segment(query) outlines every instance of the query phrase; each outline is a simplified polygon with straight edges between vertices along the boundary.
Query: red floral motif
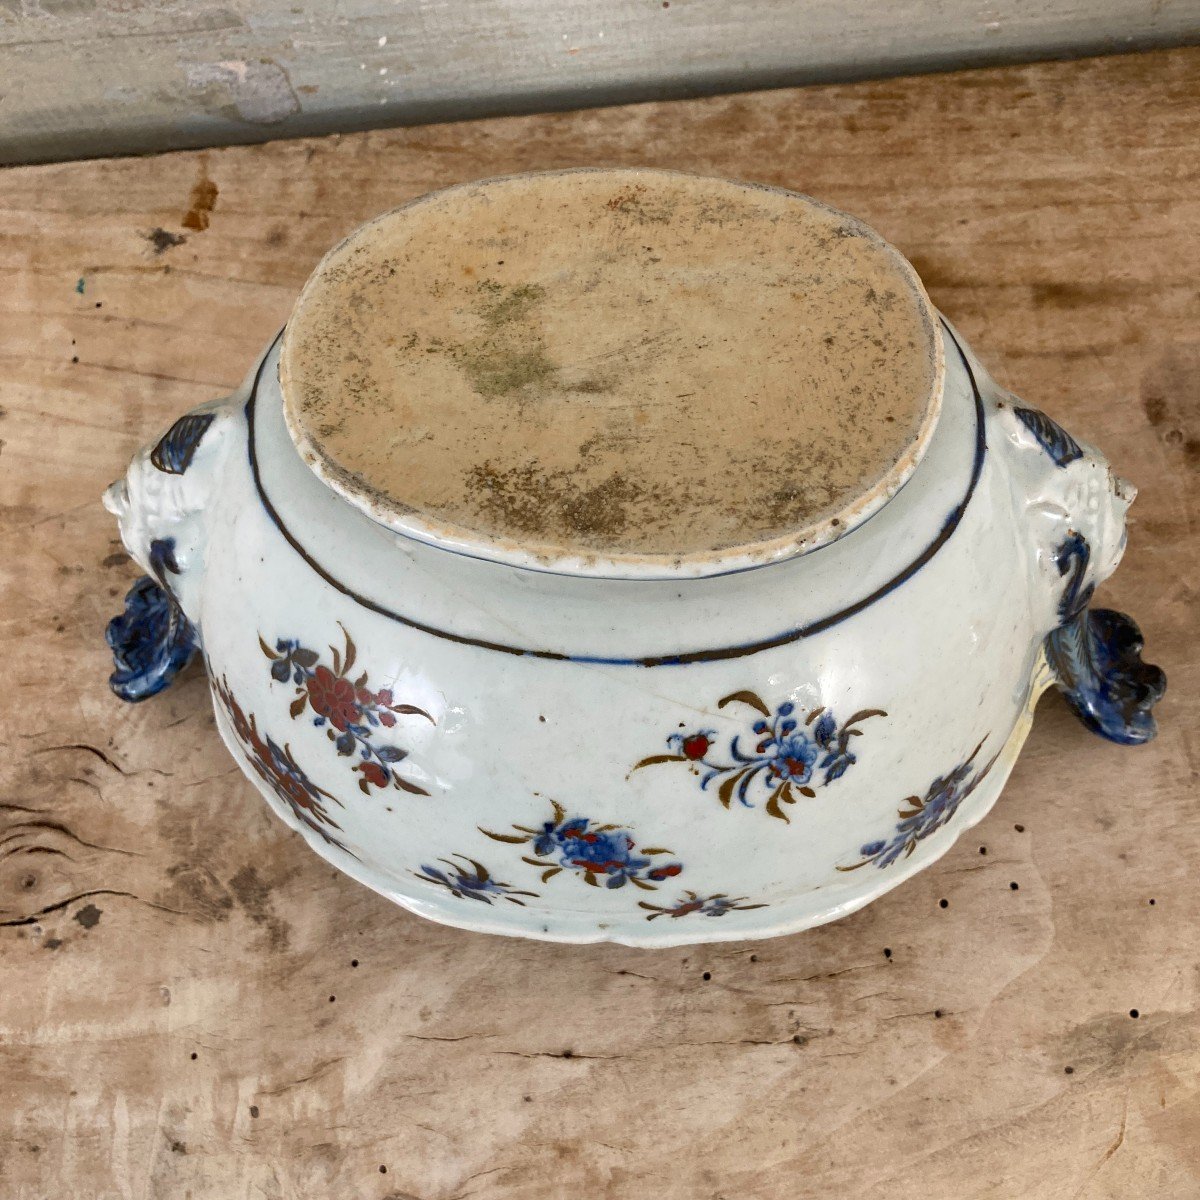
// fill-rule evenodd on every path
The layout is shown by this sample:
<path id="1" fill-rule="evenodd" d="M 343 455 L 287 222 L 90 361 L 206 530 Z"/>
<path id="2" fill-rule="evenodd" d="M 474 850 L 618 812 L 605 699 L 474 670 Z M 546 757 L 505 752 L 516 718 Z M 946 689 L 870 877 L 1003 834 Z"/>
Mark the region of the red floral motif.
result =
<path id="1" fill-rule="evenodd" d="M 326 842 L 350 853 L 341 841 L 328 831 L 340 830 L 340 826 L 331 818 L 325 806 L 325 800 L 339 804 L 336 798 L 313 783 L 296 761 L 289 746 L 285 743 L 282 747 L 267 734 L 260 734 L 254 714 L 247 715 L 232 694 L 224 677 L 218 679 L 213 676 L 213 691 L 231 722 L 235 734 L 255 771 L 302 824 Z"/>
<path id="2" fill-rule="evenodd" d="M 360 790 L 369 795 L 371 787 L 382 788 L 392 787 L 418 795 L 429 795 L 424 788 L 400 775 L 396 765 L 406 759 L 409 751 L 394 745 L 378 744 L 374 739 L 378 728 L 395 729 L 399 716 L 418 716 L 434 723 L 432 715 L 411 704 L 395 703 L 391 688 L 371 691 L 365 670 L 353 679 L 349 676 L 356 659 L 356 647 L 344 628 L 345 642 L 344 651 L 330 646 L 331 666 L 321 663 L 319 654 L 301 645 L 297 640 L 279 639 L 273 649 L 259 636 L 260 647 L 271 662 L 271 676 L 278 682 L 295 684 L 295 697 L 290 704 L 290 715 L 295 720 L 309 707 L 314 714 L 313 725 L 324 727 L 340 758 L 355 756 L 360 760 L 354 764 Z"/>
<path id="3" fill-rule="evenodd" d="M 355 770 L 359 771 L 367 781 L 381 788 L 386 787 L 388 783 L 388 777 L 383 767 L 373 761 L 365 761 L 356 765 Z"/>
<path id="4" fill-rule="evenodd" d="M 356 702 L 356 692 L 352 683 L 344 677 L 335 676 L 325 665 L 319 665 L 307 682 L 308 702 L 314 712 L 319 716 L 328 718 L 333 726 L 343 732 L 362 717 L 362 710 Z M 361 687 L 358 691 L 362 703 L 370 704 L 371 694 Z"/>

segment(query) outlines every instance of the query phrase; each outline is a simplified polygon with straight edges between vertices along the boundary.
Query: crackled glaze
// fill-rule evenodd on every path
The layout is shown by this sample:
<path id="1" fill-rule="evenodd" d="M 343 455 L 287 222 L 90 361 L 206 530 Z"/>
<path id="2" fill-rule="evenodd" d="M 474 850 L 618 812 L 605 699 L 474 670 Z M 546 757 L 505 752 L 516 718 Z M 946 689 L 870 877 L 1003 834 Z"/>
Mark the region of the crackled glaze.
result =
<path id="1" fill-rule="evenodd" d="M 195 638 L 201 639 L 221 732 L 232 754 L 280 817 L 335 865 L 416 913 L 472 929 L 576 942 L 612 940 L 640 946 L 760 937 L 806 928 L 853 911 L 937 858 L 993 805 L 1028 730 L 1039 693 L 1056 682 L 1089 728 L 1121 742 L 1151 737 L 1162 673 L 1140 662 L 1141 636 L 1127 617 L 1088 607 L 1094 588 L 1118 565 L 1131 492 L 1100 455 L 995 385 L 948 323 L 933 326 L 944 373 L 937 418 L 907 481 L 868 519 L 820 544 L 738 571 L 714 549 L 718 572 L 691 561 L 645 573 L 643 565 L 514 562 L 505 550 L 389 529 L 366 501 L 328 485 L 295 446 L 285 419 L 277 338 L 235 395 L 178 423 L 108 494 L 130 552 L 150 572 L 108 634 L 124 670 L 165 682 Z"/>

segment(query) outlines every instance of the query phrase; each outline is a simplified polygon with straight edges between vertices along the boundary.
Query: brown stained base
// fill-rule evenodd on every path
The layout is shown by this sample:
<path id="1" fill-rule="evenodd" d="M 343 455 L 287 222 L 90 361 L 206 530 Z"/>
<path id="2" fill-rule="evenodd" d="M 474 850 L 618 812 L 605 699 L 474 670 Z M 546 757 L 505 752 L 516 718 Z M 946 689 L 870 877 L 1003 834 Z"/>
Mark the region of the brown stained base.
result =
<path id="1" fill-rule="evenodd" d="M 1200 852 L 1195 731 L 1200 722 L 1200 363 L 1195 150 L 1200 137 L 1200 51 L 1186 51 L 382 133 L 225 151 L 0 172 L 0 662 L 0 1197 L 96 1200 L 358 1199 L 851 1200 L 1193 1200 L 1200 1192 L 1200 938 L 1195 889 Z M 1134 613 L 1171 682 L 1156 743 L 1131 751 L 1099 743 L 1049 697 L 998 807 L 936 866 L 846 921 L 765 944 L 653 951 L 511 942 L 436 927 L 404 913 L 325 866 L 273 817 L 221 748 L 198 673 L 139 708 L 112 699 L 102 629 L 134 575 L 98 496 L 135 450 L 186 408 L 233 386 L 280 325 L 322 250 L 387 206 L 458 180 L 567 164 L 651 163 L 795 186 L 864 217 L 914 260 L 932 295 L 1004 382 L 1103 449 L 1139 489 L 1125 562 L 1098 600 Z M 198 180 L 212 181 L 208 229 L 181 228 Z M 156 228 L 188 239 L 157 251 Z"/>
<path id="2" fill-rule="evenodd" d="M 288 322 L 280 361 L 286 411 L 296 441 L 330 484 L 385 521 L 503 553 L 514 547 L 548 560 L 584 555 L 670 562 L 736 551 L 762 558 L 836 535 L 860 520 L 863 509 L 907 479 L 932 430 L 940 401 L 941 343 L 927 298 L 907 262 L 858 221 L 794 193 L 674 172 L 615 169 L 517 175 L 449 189 L 381 216 L 330 252 L 314 273 Z"/>

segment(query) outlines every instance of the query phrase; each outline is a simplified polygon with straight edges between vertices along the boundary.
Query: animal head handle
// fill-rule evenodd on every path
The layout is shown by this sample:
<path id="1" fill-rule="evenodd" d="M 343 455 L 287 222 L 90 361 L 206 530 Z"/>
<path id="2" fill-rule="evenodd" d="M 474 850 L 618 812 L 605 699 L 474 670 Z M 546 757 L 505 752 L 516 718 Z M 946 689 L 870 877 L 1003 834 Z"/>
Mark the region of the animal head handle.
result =
<path id="1" fill-rule="evenodd" d="M 115 669 L 109 684 L 120 698 L 138 702 L 166 688 L 200 646 L 196 617 L 205 548 L 204 510 L 210 501 L 222 462 L 234 411 L 227 402 L 211 402 L 179 418 L 157 442 L 137 453 L 125 476 L 106 491 L 103 503 L 116 516 L 127 552 L 149 573 L 138 579 L 126 596 L 125 611 L 108 623 L 106 638 L 113 653 Z"/>
<path id="2" fill-rule="evenodd" d="M 1142 662 L 1143 637 L 1134 620 L 1120 612 L 1088 607 L 1096 587 L 1113 573 L 1125 549 L 1125 515 L 1137 491 L 1113 472 L 1102 454 L 1075 439 L 1048 416 L 1010 396 L 997 403 L 997 414 L 1014 449 L 1014 485 L 1030 519 L 1035 569 L 1045 584 L 1045 656 L 1064 699 L 1086 727 L 1108 739 L 1126 745 L 1149 741 L 1157 731 L 1152 709 L 1165 692 L 1166 677 L 1159 667 Z"/>

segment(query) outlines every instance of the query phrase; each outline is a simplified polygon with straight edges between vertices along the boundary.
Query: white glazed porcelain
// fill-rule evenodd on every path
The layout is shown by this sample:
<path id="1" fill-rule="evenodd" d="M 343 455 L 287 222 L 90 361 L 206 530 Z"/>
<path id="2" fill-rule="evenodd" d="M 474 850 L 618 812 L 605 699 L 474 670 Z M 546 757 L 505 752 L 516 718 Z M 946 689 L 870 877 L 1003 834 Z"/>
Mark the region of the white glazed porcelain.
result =
<path id="1" fill-rule="evenodd" d="M 342 870 L 417 914 L 468 929 L 565 941 L 659 945 L 763 937 L 804 929 L 852 912 L 930 863 L 991 809 L 1027 734 L 1038 695 L 1056 681 L 1087 724 L 1118 741 L 1142 741 L 1154 733 L 1149 707 L 1162 692 L 1162 674 L 1136 660 L 1141 641 L 1127 617 L 1085 609 L 1092 588 L 1118 565 L 1132 489 L 1111 474 L 1103 458 L 995 385 L 949 323 L 941 324 L 945 390 L 933 438 L 910 479 L 873 517 L 832 543 L 766 566 L 705 577 L 597 578 L 486 561 L 387 529 L 331 491 L 298 455 L 283 418 L 277 338 L 235 395 L 183 417 L 107 495 L 130 554 L 150 572 L 111 629 L 120 695 L 136 699 L 165 685 L 199 638 L 214 694 L 218 727 L 231 753 L 281 819 Z"/>

